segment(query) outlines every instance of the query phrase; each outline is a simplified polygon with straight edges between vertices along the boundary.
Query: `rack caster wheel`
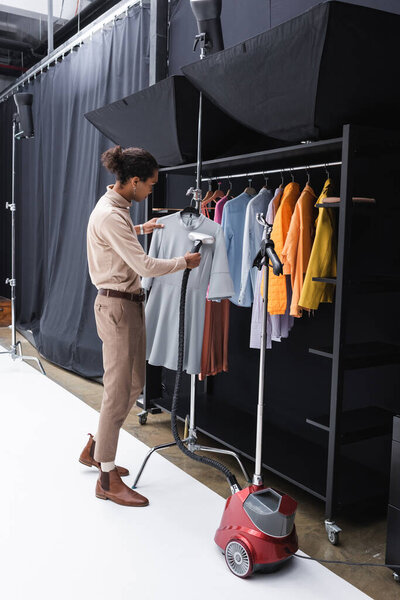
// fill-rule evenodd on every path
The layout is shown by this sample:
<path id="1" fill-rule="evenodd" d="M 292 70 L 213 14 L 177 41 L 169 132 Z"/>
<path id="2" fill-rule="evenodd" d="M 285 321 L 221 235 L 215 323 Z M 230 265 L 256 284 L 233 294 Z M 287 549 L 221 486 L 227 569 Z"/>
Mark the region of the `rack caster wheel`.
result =
<path id="1" fill-rule="evenodd" d="M 339 535 L 341 531 L 342 531 L 340 527 L 338 527 L 334 521 L 325 520 L 325 526 L 330 543 L 334 545 L 338 545 L 339 541 Z"/>
<path id="2" fill-rule="evenodd" d="M 147 418 L 148 414 L 147 411 L 144 411 L 138 414 L 139 425 L 145 425 L 147 422 Z"/>
<path id="3" fill-rule="evenodd" d="M 393 572 L 393 575 L 394 581 L 400 584 L 400 574 L 399 574 L 395 572 Z"/>
<path id="4" fill-rule="evenodd" d="M 331 531 L 328 534 L 328 538 L 332 545 L 338 545 L 339 541 L 339 535 L 337 532 Z"/>
<path id="5" fill-rule="evenodd" d="M 233 574 L 241 578 L 247 578 L 253 573 L 253 561 L 249 550 L 243 543 L 236 539 L 232 539 L 227 543 L 225 550 L 225 558 L 227 566 Z"/>

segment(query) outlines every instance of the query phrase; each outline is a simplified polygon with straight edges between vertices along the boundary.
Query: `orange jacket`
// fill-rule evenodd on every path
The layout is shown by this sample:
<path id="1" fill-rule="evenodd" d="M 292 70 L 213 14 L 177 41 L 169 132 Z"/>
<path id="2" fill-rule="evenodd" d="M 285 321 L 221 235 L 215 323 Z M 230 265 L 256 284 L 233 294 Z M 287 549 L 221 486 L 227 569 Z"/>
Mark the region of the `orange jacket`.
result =
<path id="1" fill-rule="evenodd" d="M 304 278 L 308 265 L 315 233 L 315 220 L 318 214 L 314 206 L 316 199 L 316 195 L 311 187 L 307 184 L 301 194 L 299 199 L 296 204 L 282 253 L 282 259 L 285 268 L 285 272 L 291 274 L 292 294 L 292 298 L 290 310 L 290 315 L 296 317 L 302 317 L 302 312 L 298 305 L 303 285 Z"/>
<path id="2" fill-rule="evenodd" d="M 298 183 L 292 182 L 285 186 L 281 202 L 275 217 L 271 237 L 275 245 L 275 251 L 281 260 L 283 249 L 289 229 L 291 220 L 296 202 L 300 195 L 300 188 Z M 271 315 L 278 314 L 285 314 L 287 306 L 287 300 L 286 281 L 284 276 L 275 276 L 270 267 L 269 276 L 268 299 L 268 311 Z M 262 283 L 262 291 L 263 289 L 263 281 Z M 284 267 L 284 274 L 286 272 Z"/>

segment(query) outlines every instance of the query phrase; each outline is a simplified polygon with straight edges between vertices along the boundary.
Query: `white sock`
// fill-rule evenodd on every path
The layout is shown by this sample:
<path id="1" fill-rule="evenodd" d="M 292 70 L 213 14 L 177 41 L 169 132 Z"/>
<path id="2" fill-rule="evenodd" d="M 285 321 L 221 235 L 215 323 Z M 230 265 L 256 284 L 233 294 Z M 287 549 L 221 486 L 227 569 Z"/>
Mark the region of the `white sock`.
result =
<path id="1" fill-rule="evenodd" d="M 113 461 L 109 462 L 101 462 L 101 470 L 104 472 L 109 472 L 115 469 L 115 462 Z"/>

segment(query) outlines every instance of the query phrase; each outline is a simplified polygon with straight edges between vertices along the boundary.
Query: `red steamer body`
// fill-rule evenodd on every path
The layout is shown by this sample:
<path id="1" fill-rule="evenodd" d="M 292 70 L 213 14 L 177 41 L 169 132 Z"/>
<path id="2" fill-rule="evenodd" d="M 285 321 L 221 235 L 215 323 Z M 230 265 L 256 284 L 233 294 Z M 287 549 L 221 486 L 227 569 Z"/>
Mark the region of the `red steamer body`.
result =
<path id="1" fill-rule="evenodd" d="M 228 566 L 233 573 L 242 578 L 247 577 L 257 570 L 268 572 L 275 571 L 298 550 L 298 541 L 294 521 L 297 506 L 297 502 L 289 496 L 274 489 L 261 486 L 252 485 L 228 497 L 220 526 L 215 535 L 215 542 L 223 551 Z"/>

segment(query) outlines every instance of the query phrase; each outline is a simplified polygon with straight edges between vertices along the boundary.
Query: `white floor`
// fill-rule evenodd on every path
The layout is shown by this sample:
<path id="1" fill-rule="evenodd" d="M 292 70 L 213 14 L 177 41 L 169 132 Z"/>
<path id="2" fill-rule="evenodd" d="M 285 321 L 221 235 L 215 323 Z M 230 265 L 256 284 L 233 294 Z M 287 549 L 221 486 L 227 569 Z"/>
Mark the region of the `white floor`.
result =
<path id="1" fill-rule="evenodd" d="M 150 499 L 150 506 L 142 509 L 123 507 L 96 498 L 94 493 L 97 471 L 85 468 L 77 459 L 86 440 L 86 433 L 96 429 L 98 413 L 77 398 L 23 362 L 12 362 L 10 356 L 0 356 L 0 455 L 1 459 L 0 508 L 0 597 L 5 600 L 133 600 L 230 599 L 245 593 L 260 594 L 264 597 L 292 600 L 364 599 L 368 597 L 318 563 L 293 559 L 279 573 L 256 576 L 244 581 L 231 574 L 213 540 L 226 502 L 222 498 L 159 455 L 153 456 L 143 475 L 139 491 Z M 130 485 L 147 450 L 146 446 L 124 431 L 121 431 L 117 463 L 130 467 L 131 475 L 126 481 Z"/>

